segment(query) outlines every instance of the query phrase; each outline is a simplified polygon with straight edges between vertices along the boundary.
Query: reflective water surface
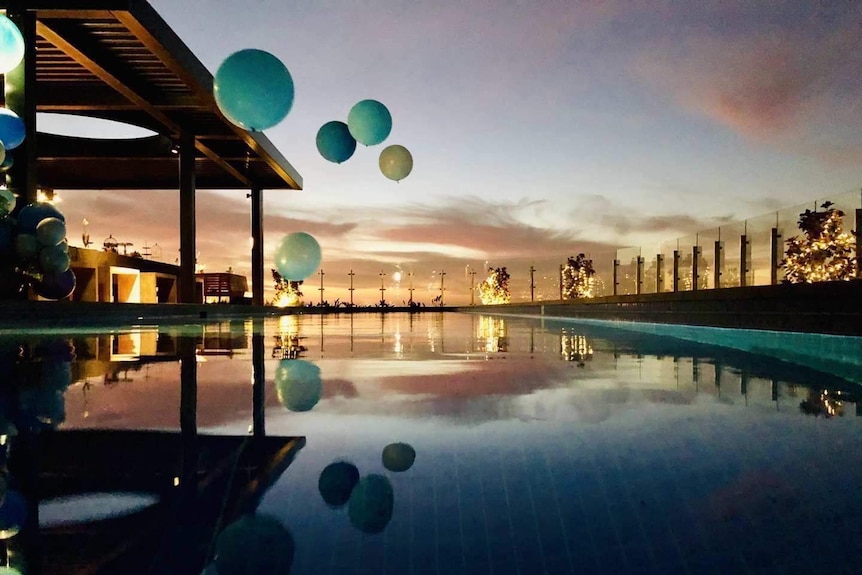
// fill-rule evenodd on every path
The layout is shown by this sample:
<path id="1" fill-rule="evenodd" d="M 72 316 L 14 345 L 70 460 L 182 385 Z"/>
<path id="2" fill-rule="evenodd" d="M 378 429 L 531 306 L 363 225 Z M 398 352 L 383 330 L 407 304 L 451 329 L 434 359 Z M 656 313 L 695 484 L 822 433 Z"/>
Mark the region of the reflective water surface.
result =
<path id="1" fill-rule="evenodd" d="M 8 563 L 27 573 L 317 573 L 857 573 L 862 545 L 862 468 L 858 386 L 835 375 L 767 357 L 678 340 L 571 322 L 426 312 L 419 314 L 310 315 L 199 324 L 0 336 L 4 390 L 0 403 L 7 473 L 0 522 Z"/>

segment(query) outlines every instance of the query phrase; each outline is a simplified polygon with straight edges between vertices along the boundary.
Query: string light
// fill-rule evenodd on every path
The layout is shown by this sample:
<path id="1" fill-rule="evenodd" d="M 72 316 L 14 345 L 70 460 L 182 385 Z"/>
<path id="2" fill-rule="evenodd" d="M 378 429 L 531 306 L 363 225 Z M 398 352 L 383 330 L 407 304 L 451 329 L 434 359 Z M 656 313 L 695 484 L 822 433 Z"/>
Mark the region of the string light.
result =
<path id="1" fill-rule="evenodd" d="M 592 298 L 596 296 L 596 282 L 595 273 L 592 260 L 587 258 L 582 252 L 575 258 L 569 257 L 562 273 L 562 291 L 563 299 Z"/>
<path id="2" fill-rule="evenodd" d="M 795 236 L 787 240 L 785 258 L 782 262 L 787 280 L 793 283 L 810 283 L 826 281 L 847 281 L 853 278 L 855 274 L 854 248 L 855 244 L 855 232 L 845 232 L 842 228 L 843 211 L 831 207 L 831 202 L 822 203 L 823 212 L 807 210 L 800 214 L 799 227 L 804 233 L 803 237 Z"/>
<path id="3" fill-rule="evenodd" d="M 500 268 L 489 268 L 489 275 L 478 287 L 482 304 L 487 305 L 510 303 L 511 299 L 509 289 L 509 275 L 505 267 Z"/>

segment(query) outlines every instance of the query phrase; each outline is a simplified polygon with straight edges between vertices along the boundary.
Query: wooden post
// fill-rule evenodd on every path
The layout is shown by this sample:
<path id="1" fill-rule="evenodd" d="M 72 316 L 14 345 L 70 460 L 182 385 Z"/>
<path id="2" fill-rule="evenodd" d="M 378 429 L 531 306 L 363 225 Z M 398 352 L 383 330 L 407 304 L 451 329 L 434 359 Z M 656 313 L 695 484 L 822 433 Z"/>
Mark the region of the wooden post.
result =
<path id="1" fill-rule="evenodd" d="M 700 257 L 702 252 L 700 246 L 696 245 L 692 247 L 692 291 L 697 291 L 699 287 L 699 279 L 700 275 L 699 264 Z"/>
<path id="2" fill-rule="evenodd" d="M 781 249 L 781 243 L 782 237 L 778 228 L 774 226 L 771 231 L 771 247 L 770 270 L 770 285 L 778 285 L 778 274 L 780 267 L 782 250 Z"/>
<path id="3" fill-rule="evenodd" d="M 620 262 L 618 259 L 614 259 L 613 264 L 613 294 L 614 296 L 618 295 L 618 284 L 619 286 L 618 277 L 618 273 Z"/>
<path id="4" fill-rule="evenodd" d="M 663 254 L 658 253 L 660 254 L 656 254 L 656 293 L 661 293 L 664 289 L 664 280 L 663 276 L 664 272 L 664 259 Z"/>
<path id="5" fill-rule="evenodd" d="M 719 289 L 721 286 L 721 278 L 724 268 L 724 255 L 723 242 L 720 240 L 716 240 L 714 244 L 714 263 L 713 286 L 714 289 Z"/>
<path id="6" fill-rule="evenodd" d="M 195 136 L 185 131 L 180 136 L 179 164 L 180 196 L 180 260 L 179 303 L 192 303 L 196 302 L 195 285 L 196 254 L 195 171 Z"/>
<path id="7" fill-rule="evenodd" d="M 747 278 L 749 262 L 748 259 L 748 242 L 747 235 L 743 233 L 740 237 L 740 287 L 744 287 L 747 286 Z"/>
<path id="8" fill-rule="evenodd" d="M 636 263 L 636 294 L 641 294 L 642 292 L 643 279 L 644 269 L 644 258 L 641 256 L 637 256 Z"/>
<path id="9" fill-rule="evenodd" d="M 679 250 L 674 250 L 673 253 L 673 292 L 679 292 L 679 279 L 680 281 L 679 271 L 680 257 Z"/>
<path id="10" fill-rule="evenodd" d="M 251 202 L 251 228 L 252 246 L 251 250 L 252 296 L 252 304 L 260 306 L 264 305 L 264 291 L 263 216 L 262 191 L 259 187 L 253 187 L 250 194 Z"/>

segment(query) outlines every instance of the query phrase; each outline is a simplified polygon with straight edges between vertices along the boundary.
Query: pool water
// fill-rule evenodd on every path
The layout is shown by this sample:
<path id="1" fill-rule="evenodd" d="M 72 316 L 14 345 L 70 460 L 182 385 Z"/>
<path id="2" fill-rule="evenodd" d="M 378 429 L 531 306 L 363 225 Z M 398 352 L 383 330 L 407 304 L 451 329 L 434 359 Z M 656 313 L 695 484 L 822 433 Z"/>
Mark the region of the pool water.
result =
<path id="1" fill-rule="evenodd" d="M 300 315 L 269 319 L 61 334 L 76 345 L 68 384 L 33 419 L 59 429 L 180 429 L 181 366 L 175 351 L 180 341 L 193 340 L 197 383 L 196 426 L 201 434 L 304 436 L 307 443 L 259 501 L 256 514 L 280 522 L 293 542 L 290 573 L 478 573 L 727 574 L 859 573 L 862 544 L 862 458 L 858 385 L 831 373 L 740 351 L 573 321 L 427 312 L 419 314 Z M 264 381 L 263 419 L 256 419 L 252 385 L 257 374 Z M 221 572 L 211 563 L 205 572 Z"/>

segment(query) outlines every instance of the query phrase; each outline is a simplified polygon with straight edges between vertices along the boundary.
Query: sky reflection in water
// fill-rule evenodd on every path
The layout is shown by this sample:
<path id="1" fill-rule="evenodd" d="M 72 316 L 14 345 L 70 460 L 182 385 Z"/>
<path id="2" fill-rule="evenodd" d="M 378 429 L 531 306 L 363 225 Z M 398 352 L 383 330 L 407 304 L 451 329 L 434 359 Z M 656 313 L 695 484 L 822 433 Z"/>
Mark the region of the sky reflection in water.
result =
<path id="1" fill-rule="evenodd" d="M 862 510 L 850 487 L 862 481 L 862 457 L 858 450 L 857 388 L 835 376 L 752 354 L 589 326 L 426 312 L 418 315 L 301 316 L 265 324 L 266 432 L 272 435 L 305 435 L 308 443 L 264 498 L 259 510 L 284 522 L 296 542 L 292 573 L 349 572 L 595 572 L 604 573 L 743 572 L 766 568 L 820 572 L 852 565 Z M 179 428 L 179 364 L 170 362 L 117 365 L 110 375 L 84 377 L 67 390 L 65 427 Z M 247 433 L 252 417 L 250 323 L 198 326 L 198 428 L 205 433 Z M 355 468 L 363 501 L 331 505 L 320 493 L 321 472 L 338 461 Z M 302 410 L 283 405 L 287 394 L 278 383 L 279 367 L 296 361 L 295 357 L 320 369 Z M 416 459 L 404 472 L 385 467 L 382 450 L 395 442 L 413 447 Z M 824 549 L 815 560 L 806 549 Z"/>

